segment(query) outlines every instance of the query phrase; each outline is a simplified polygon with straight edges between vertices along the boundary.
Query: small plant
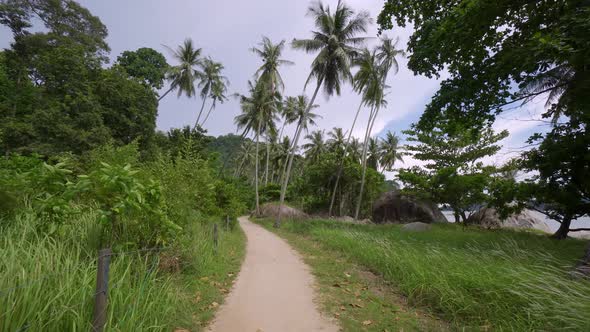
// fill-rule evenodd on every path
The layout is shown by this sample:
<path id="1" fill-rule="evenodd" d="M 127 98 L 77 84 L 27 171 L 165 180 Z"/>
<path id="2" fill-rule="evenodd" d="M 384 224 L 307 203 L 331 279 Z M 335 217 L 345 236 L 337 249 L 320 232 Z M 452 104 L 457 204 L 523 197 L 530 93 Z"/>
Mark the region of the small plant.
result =
<path id="1" fill-rule="evenodd" d="M 137 176 L 138 171 L 132 169 L 131 165 L 120 166 L 101 163 L 102 167 L 87 175 L 80 175 L 76 187 L 76 191 L 85 195 L 98 204 L 99 220 L 102 225 L 107 226 L 102 230 L 108 230 L 109 234 L 108 244 L 112 245 L 116 239 L 122 239 L 122 231 L 129 226 L 139 226 L 135 228 L 142 230 L 146 228 L 141 222 L 130 222 L 128 226 L 121 223 L 126 219 L 133 218 L 138 219 L 147 218 L 148 231 L 155 231 L 142 237 L 154 239 L 150 242 L 165 243 L 164 233 L 180 229 L 180 227 L 171 222 L 167 217 L 165 213 L 166 208 L 162 199 L 160 185 L 152 180 L 148 185 L 144 185 Z M 104 231 L 101 237 L 101 244 L 105 242 Z"/>
<path id="2" fill-rule="evenodd" d="M 54 165 L 44 163 L 36 182 L 37 187 L 41 189 L 35 196 L 34 206 L 38 214 L 46 221 L 43 225 L 50 233 L 54 232 L 56 229 L 55 225 L 63 223 L 68 217 L 80 211 L 70 203 L 77 192 L 73 181 L 73 172 L 67 168 L 67 162 L 61 162 Z"/>

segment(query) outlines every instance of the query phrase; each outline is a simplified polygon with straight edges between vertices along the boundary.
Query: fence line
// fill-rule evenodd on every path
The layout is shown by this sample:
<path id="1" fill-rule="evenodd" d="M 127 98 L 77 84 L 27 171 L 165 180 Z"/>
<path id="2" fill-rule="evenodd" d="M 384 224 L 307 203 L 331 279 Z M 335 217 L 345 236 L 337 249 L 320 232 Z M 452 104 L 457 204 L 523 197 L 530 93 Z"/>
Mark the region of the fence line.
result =
<path id="1" fill-rule="evenodd" d="M 70 273 L 77 268 L 81 266 L 88 266 L 89 263 L 96 264 L 96 259 L 93 259 L 89 262 L 82 262 L 76 265 L 71 269 L 66 271 L 62 271 L 46 274 L 45 276 L 28 281 L 16 286 L 10 287 L 4 289 L 0 289 L 0 297 L 3 297 L 18 289 L 31 287 L 37 283 L 53 277 L 55 277 Z M 119 256 L 134 253 L 157 251 L 161 252 L 169 250 L 174 247 L 153 247 L 151 248 L 147 248 L 129 251 L 115 252 L 112 253 L 108 256 Z"/>
<path id="2" fill-rule="evenodd" d="M 97 292 L 90 294 L 89 297 L 82 301 L 73 305 L 63 305 L 67 308 L 61 312 L 63 313 L 69 310 L 82 307 L 88 304 L 88 302 L 92 300 L 95 296 L 102 292 L 103 291 L 97 291 Z M 15 331 L 18 332 L 22 332 L 28 330 L 31 326 L 33 322 L 36 322 L 36 320 L 32 320 L 34 321 L 29 322 L 17 330 Z M 122 284 L 124 280 L 120 280 L 111 287 L 110 286 L 110 290 L 118 288 Z M 52 320 L 48 321 L 51 322 Z"/>
<path id="3" fill-rule="evenodd" d="M 149 252 L 154 252 L 161 253 L 175 248 L 170 246 L 168 247 L 159 247 L 145 248 L 127 251 L 111 252 L 107 254 L 99 254 L 97 259 L 92 259 L 88 262 L 83 262 L 75 265 L 66 271 L 62 271 L 51 273 L 39 278 L 28 281 L 18 285 L 0 290 L 0 298 L 1 298 L 19 289 L 31 287 L 50 278 L 59 276 L 76 271 L 80 266 L 96 265 L 98 274 L 99 267 L 98 265 L 102 258 L 107 257 L 120 257 L 126 255 Z M 101 288 L 79 303 L 74 305 L 64 305 L 65 309 L 60 313 L 63 314 L 70 310 L 76 309 L 88 304 L 88 302 L 102 293 L 108 294 L 108 292 L 121 286 L 126 279 L 123 278 L 111 286 L 108 283 L 108 277 L 104 288 Z M 154 257 L 150 267 L 145 273 L 140 287 L 145 287 L 145 283 L 148 277 L 154 273 L 158 265 L 159 257 Z M 219 240 L 218 227 L 217 221 L 213 225 L 213 249 L 216 254 Z M 38 320 L 32 319 L 15 331 L 19 332 L 23 332 L 28 330 Z M 122 318 L 126 317 L 128 313 L 136 308 L 138 303 L 138 299 L 133 299 L 132 303 L 122 316 Z M 0 318 L 5 316 L 9 317 L 10 313 L 17 309 L 14 305 L 12 309 L 2 314 Z M 226 217 L 225 224 L 225 229 L 229 232 L 229 218 Z M 106 312 L 107 307 L 105 303 L 102 314 Z M 107 267 L 106 274 L 109 272 Z M 46 324 L 53 321 L 49 320 Z M 95 316 L 98 311 L 95 310 Z"/>

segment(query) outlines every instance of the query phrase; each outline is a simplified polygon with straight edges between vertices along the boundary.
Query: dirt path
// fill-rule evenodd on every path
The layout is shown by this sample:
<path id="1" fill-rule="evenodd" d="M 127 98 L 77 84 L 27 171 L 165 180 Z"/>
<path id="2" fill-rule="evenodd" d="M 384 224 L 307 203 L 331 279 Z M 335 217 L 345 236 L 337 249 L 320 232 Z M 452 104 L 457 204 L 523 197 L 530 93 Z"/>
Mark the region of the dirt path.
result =
<path id="1" fill-rule="evenodd" d="M 240 217 L 239 221 L 247 236 L 247 250 L 246 257 L 233 289 L 209 329 L 218 332 L 232 332 L 239 331 L 250 332 L 323 331 L 330 332 L 339 330 L 335 323 L 321 316 L 314 301 L 313 279 L 308 267 L 304 263 L 296 252 L 282 239 L 259 226 L 250 222 L 247 217 Z"/>

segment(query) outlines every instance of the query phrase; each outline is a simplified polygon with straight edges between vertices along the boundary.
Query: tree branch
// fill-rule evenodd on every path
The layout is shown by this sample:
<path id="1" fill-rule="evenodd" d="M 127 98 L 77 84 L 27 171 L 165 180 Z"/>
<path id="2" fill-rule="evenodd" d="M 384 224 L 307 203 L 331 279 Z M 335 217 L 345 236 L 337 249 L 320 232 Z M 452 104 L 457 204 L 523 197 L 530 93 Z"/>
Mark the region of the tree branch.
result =
<path id="1" fill-rule="evenodd" d="M 552 215 L 543 210 L 541 210 L 531 205 L 527 205 L 527 208 L 538 212 L 557 222 L 561 224 L 562 222 L 562 218 L 557 217 L 559 216 Z"/>
<path id="2" fill-rule="evenodd" d="M 590 231 L 590 228 L 578 228 L 574 229 L 569 229 L 570 232 L 588 231 Z"/>
<path id="3" fill-rule="evenodd" d="M 538 92 L 522 96 L 505 103 L 495 106 L 496 108 L 500 108 L 516 102 L 522 100 L 537 96 L 546 93 L 550 91 L 564 86 L 568 84 L 566 83 L 562 83 L 562 84 L 548 88 Z"/>

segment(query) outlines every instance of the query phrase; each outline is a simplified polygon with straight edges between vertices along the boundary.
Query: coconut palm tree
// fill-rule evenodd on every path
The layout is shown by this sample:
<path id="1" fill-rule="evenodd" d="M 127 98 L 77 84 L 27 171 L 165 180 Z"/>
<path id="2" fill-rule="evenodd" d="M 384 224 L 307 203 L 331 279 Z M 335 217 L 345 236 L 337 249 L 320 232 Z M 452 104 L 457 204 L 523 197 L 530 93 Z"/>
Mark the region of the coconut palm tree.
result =
<path id="1" fill-rule="evenodd" d="M 285 99 L 283 106 L 283 113 L 285 120 L 284 124 L 297 123 L 294 138 L 297 137 L 301 129 L 307 132 L 309 125 L 315 125 L 315 119 L 319 118 L 320 116 L 309 111 L 318 107 L 318 105 L 314 105 L 311 107 L 307 106 L 308 98 L 302 95 L 295 97 L 290 96 Z M 292 159 L 291 151 L 294 154 L 297 149 L 296 143 L 292 141 L 292 148 L 289 149 L 289 159 Z M 287 166 L 290 162 L 287 162 L 281 178 L 281 185 L 284 181 L 284 176 L 287 170 Z M 306 110 L 309 114 L 305 114 Z M 300 127 L 302 124 L 303 128 Z"/>
<path id="2" fill-rule="evenodd" d="M 260 48 L 253 47 L 250 50 L 262 58 L 263 62 L 262 66 L 258 68 L 255 74 L 258 78 L 260 80 L 266 83 L 273 94 L 277 89 L 282 92 L 284 89 L 284 83 L 279 72 L 279 67 L 282 65 L 293 65 L 294 62 L 280 58 L 286 42 L 283 40 L 276 44 L 273 44 L 271 40 L 267 37 L 263 37 L 261 43 L 259 44 Z"/>
<path id="3" fill-rule="evenodd" d="M 287 97 L 287 103 L 289 106 L 294 108 L 294 112 L 297 116 L 297 123 L 293 141 L 289 152 L 289 156 L 283 178 L 281 179 L 282 185 L 281 190 L 279 210 L 279 219 L 276 220 L 275 225 L 277 228 L 280 224 L 280 218 L 286 192 L 286 187 L 288 184 L 288 178 L 292 167 L 294 156 L 297 150 L 297 143 L 301 134 L 303 131 L 307 132 L 310 125 L 316 125 L 315 120 L 321 116 L 311 112 L 315 108 L 319 107 L 318 105 L 310 104 L 309 99 L 303 95 L 295 97 Z"/>
<path id="4" fill-rule="evenodd" d="M 353 78 L 353 89 L 361 95 L 361 101 L 358 108 L 349 133 L 346 146 L 348 147 L 360 112 L 363 105 L 367 105 L 370 98 L 368 95 L 370 91 L 374 91 L 375 85 L 379 86 L 381 82 L 377 66 L 376 51 L 372 52 L 365 48 L 358 55 L 355 59 L 355 63 L 359 68 L 359 69 Z M 344 164 L 344 159 L 347 151 L 345 150 L 340 160 L 331 200 L 329 210 L 329 214 L 331 217 L 338 187 L 342 173 Z M 363 147 L 362 157 L 365 155 L 365 147 Z M 368 143 L 367 137 L 365 137 L 364 144 Z M 370 115 L 368 127 L 370 125 L 371 119 Z M 369 86 L 371 84 L 374 86 Z"/>
<path id="5" fill-rule="evenodd" d="M 285 126 L 293 123 L 298 120 L 297 107 L 296 109 L 297 97 L 287 97 L 284 102 L 282 107 L 280 111 L 283 122 L 279 136 L 280 141 L 283 137 L 283 133 Z"/>
<path id="6" fill-rule="evenodd" d="M 211 88 L 210 97 L 212 99 L 212 103 L 207 114 L 205 118 L 200 125 L 202 128 L 209 117 L 211 113 L 215 108 L 217 103 L 218 102 L 222 104 L 229 99 L 225 95 L 227 92 L 227 87 L 226 82 L 220 81 L 214 83 Z"/>
<path id="7" fill-rule="evenodd" d="M 349 151 L 348 158 L 350 158 L 353 162 L 360 163 L 362 155 L 361 151 L 362 149 L 362 145 L 359 139 L 353 137 L 348 146 L 347 150 Z"/>
<path id="8" fill-rule="evenodd" d="M 311 71 L 305 85 L 315 79 L 316 87 L 309 103 L 306 112 L 309 112 L 314 103 L 320 89 L 323 85 L 326 95 L 340 94 L 342 84 L 351 80 L 352 76 L 350 71 L 353 60 L 358 52 L 357 47 L 361 46 L 366 42 L 366 37 L 358 37 L 358 33 L 366 33 L 368 26 L 371 22 L 368 12 L 362 11 L 356 14 L 352 9 L 345 5 L 342 1 L 338 1 L 336 9 L 333 14 L 329 7 L 320 2 L 314 2 L 308 9 L 308 15 L 312 17 L 316 28 L 311 39 L 295 39 L 291 42 L 293 48 L 310 53 L 318 53 L 311 64 Z M 294 156 L 292 152 L 281 192 L 281 199 L 280 206 L 282 206 L 289 179 L 292 160 Z M 281 209 L 279 207 L 279 217 L 275 225 L 280 226 Z M 297 146 L 298 138 L 296 134 L 293 144 Z"/>
<path id="9" fill-rule="evenodd" d="M 257 70 L 255 74 L 258 78 L 259 81 L 264 82 L 266 86 L 270 89 L 270 93 L 274 95 L 278 91 L 282 92 L 284 89 L 284 84 L 278 68 L 282 65 L 291 65 L 295 63 L 281 58 L 282 53 L 286 42 L 283 40 L 274 45 L 268 37 L 263 37 L 261 43 L 259 44 L 260 48 L 254 47 L 250 50 L 262 58 L 263 64 Z M 265 185 L 268 183 L 268 172 L 270 156 L 270 141 L 267 135 L 266 144 L 267 152 L 266 152 Z"/>
<path id="10" fill-rule="evenodd" d="M 374 138 L 370 137 L 367 149 L 367 166 L 375 170 L 378 170 L 379 166 L 380 149 L 379 148 L 379 140 L 378 138 Z"/>
<path id="11" fill-rule="evenodd" d="M 545 108 L 550 109 L 549 113 L 552 117 L 551 121 L 555 126 L 561 116 L 566 110 L 569 96 L 568 95 L 573 89 L 572 87 L 576 74 L 574 69 L 568 65 L 559 65 L 537 76 L 525 83 L 519 92 L 519 96 L 524 96 L 524 102 L 529 102 L 539 95 L 548 92 Z"/>
<path id="12" fill-rule="evenodd" d="M 170 67 L 170 68 L 167 74 L 167 80 L 170 81 L 170 87 L 163 95 L 159 97 L 158 101 L 162 100 L 167 94 L 174 90 L 177 90 L 177 96 L 180 97 L 183 93 L 189 98 L 195 95 L 196 91 L 194 82 L 202 74 L 198 69 L 201 63 L 201 59 L 200 57 L 202 50 L 201 48 L 195 48 L 191 39 L 186 39 L 183 44 L 174 50 L 167 46 L 164 46 L 169 49 L 172 54 L 173 58 L 179 62 L 179 65 Z"/>
<path id="13" fill-rule="evenodd" d="M 383 85 L 371 84 L 371 88 L 365 96 L 367 105 L 371 107 L 371 110 L 365 134 L 365 140 L 363 144 L 362 156 L 361 157 L 362 171 L 360 191 L 355 212 L 355 219 L 358 219 L 363 196 L 366 175 L 368 146 L 370 139 L 373 126 L 379 110 L 387 104 L 385 98 L 384 90 L 387 86 Z"/>
<path id="14" fill-rule="evenodd" d="M 396 74 L 399 70 L 399 65 L 396 57 L 405 55 L 404 51 L 397 48 L 398 38 L 394 41 L 390 38 L 385 36 L 381 38 L 381 44 L 376 48 L 374 56 L 380 62 L 378 69 L 382 71 L 381 75 L 384 85 L 390 68 L 394 68 Z M 354 87 L 356 92 L 362 95 L 364 94 L 372 74 L 376 72 L 375 63 L 375 59 L 371 59 L 371 52 L 365 49 L 361 53 L 360 59 L 357 62 L 361 68 L 354 78 Z M 348 151 L 345 150 L 339 166 L 329 209 L 329 216 L 331 216 L 339 183 L 343 168 L 344 157 Z M 353 132 L 362 107 L 366 102 L 366 98 L 362 97 L 352 124 L 347 141 L 347 147 Z"/>
<path id="15" fill-rule="evenodd" d="M 393 171 L 393 168 L 397 160 L 398 161 L 403 162 L 403 154 L 400 150 L 399 143 L 399 137 L 394 133 L 388 131 L 385 138 L 381 141 L 379 149 L 380 149 L 379 157 L 380 163 L 383 168 L 383 171 Z"/>
<path id="16" fill-rule="evenodd" d="M 276 111 L 280 101 L 277 94 L 270 94 L 269 90 L 263 82 L 257 82 L 253 84 L 249 81 L 249 96 L 241 95 L 236 95 L 239 97 L 242 113 L 235 118 L 235 122 L 238 128 L 243 130 L 242 136 L 246 136 L 250 131 L 254 131 L 256 145 L 255 154 L 256 156 L 255 169 L 256 214 L 260 213 L 259 197 L 259 146 L 260 136 L 275 129 Z"/>
<path id="17" fill-rule="evenodd" d="M 329 138 L 327 142 L 328 147 L 328 151 L 340 154 L 345 148 L 346 143 L 345 138 L 345 133 L 344 133 L 342 128 L 340 128 L 334 127 L 333 130 L 328 133 Z"/>
<path id="18" fill-rule="evenodd" d="M 350 145 L 350 143 L 355 126 L 362 107 L 365 103 L 364 98 L 361 98 L 361 102 L 360 102 L 358 107 L 350 130 L 346 141 L 345 148 L 340 159 L 340 161 L 332 194 L 328 215 L 332 217 L 332 213 L 338 188 L 342 174 L 343 170 L 344 162 L 345 157 L 347 153 L 347 149 Z M 358 80 L 358 72 L 353 79 L 353 86 L 354 90 L 360 94 L 362 94 L 365 87 L 366 81 L 364 80 Z M 369 53 L 368 49 L 363 49 L 360 54 L 361 54 L 361 58 Z M 359 61 L 355 59 L 355 63 Z"/>
<path id="19" fill-rule="evenodd" d="M 363 99 L 366 105 L 371 107 L 371 110 L 365 135 L 365 141 L 362 160 L 362 170 L 361 185 L 355 213 L 355 219 L 358 219 L 363 196 L 366 173 L 367 149 L 367 144 L 372 132 L 373 127 L 379 111 L 383 107 L 388 103 L 385 100 L 385 90 L 389 88 L 386 84 L 386 80 L 390 71 L 394 66 L 396 74 L 399 67 L 395 58 L 404 52 L 395 49 L 396 43 L 389 38 L 384 37 L 380 46 L 370 53 L 364 52 L 359 61 L 359 70 L 355 76 L 355 82 L 364 85 Z"/>
<path id="20" fill-rule="evenodd" d="M 381 43 L 377 46 L 376 50 L 377 52 L 376 57 L 380 62 L 380 66 L 383 71 L 383 81 L 385 82 L 387 78 L 389 72 L 392 68 L 396 75 L 399 71 L 399 65 L 397 61 L 397 57 L 404 57 L 405 53 L 402 49 L 398 49 L 397 45 L 399 41 L 399 38 L 393 39 L 387 36 L 383 36 L 381 39 Z"/>
<path id="21" fill-rule="evenodd" d="M 265 186 L 268 185 L 269 169 L 271 150 L 271 145 L 278 140 L 277 139 L 277 131 L 275 126 L 273 126 L 272 129 L 267 132 L 265 136 L 266 144 L 265 163 L 264 182 Z"/>
<path id="22" fill-rule="evenodd" d="M 310 141 L 302 146 L 305 151 L 305 157 L 312 163 L 317 162 L 323 153 L 324 154 L 327 150 L 327 148 L 324 137 L 324 130 L 317 130 L 304 137 Z"/>
<path id="23" fill-rule="evenodd" d="M 213 61 L 210 57 L 203 59 L 200 65 L 202 69 L 202 71 L 198 77 L 199 81 L 198 86 L 200 89 L 200 95 L 202 99 L 202 105 L 195 123 L 195 128 L 199 125 L 199 121 L 203 112 L 207 98 L 211 95 L 212 90 L 215 86 L 218 91 L 227 90 L 226 85 L 230 83 L 227 78 L 220 73 L 224 68 L 223 64 Z"/>
<path id="24" fill-rule="evenodd" d="M 291 145 L 291 141 L 289 137 L 285 136 L 275 147 L 273 160 L 274 168 L 283 170 L 283 172 L 279 174 L 278 182 L 280 183 L 280 179 L 284 176 L 284 171 L 286 168 L 287 163 L 290 152 Z"/>
<path id="25" fill-rule="evenodd" d="M 235 178 L 241 175 L 242 170 L 250 164 L 255 158 L 255 147 L 250 140 L 245 140 L 240 147 L 239 156 L 237 159 L 240 160 L 239 164 L 234 173 Z"/>

